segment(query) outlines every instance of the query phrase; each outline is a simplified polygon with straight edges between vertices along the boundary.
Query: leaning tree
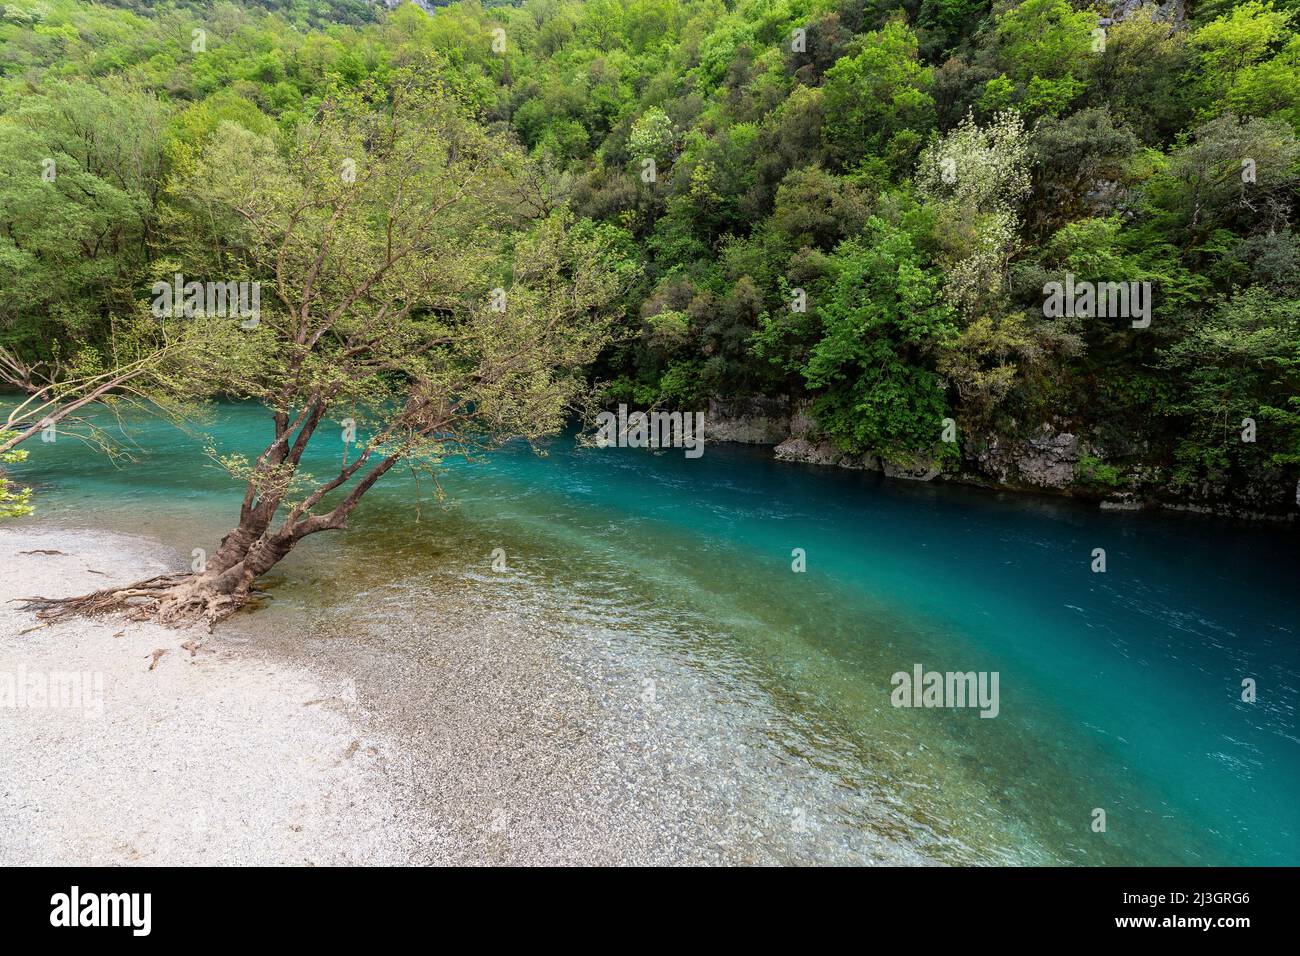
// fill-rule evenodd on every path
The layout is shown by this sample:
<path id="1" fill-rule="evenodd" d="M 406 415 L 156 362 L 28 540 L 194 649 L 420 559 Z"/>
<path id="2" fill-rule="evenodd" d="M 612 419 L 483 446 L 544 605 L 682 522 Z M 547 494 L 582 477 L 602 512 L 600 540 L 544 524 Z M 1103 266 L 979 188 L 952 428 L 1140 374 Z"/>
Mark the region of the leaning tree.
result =
<path id="1" fill-rule="evenodd" d="M 169 188 L 172 234 L 186 237 L 176 255 L 196 274 L 263 282 L 261 319 L 255 328 L 209 316 L 231 339 L 220 394 L 257 399 L 269 413 L 269 441 L 256 457 L 215 456 L 245 487 L 238 520 L 200 571 L 171 574 L 66 600 L 29 599 L 43 618 L 118 610 L 171 623 L 216 622 L 249 602 L 255 583 L 309 535 L 343 528 L 365 495 L 400 462 L 428 468 L 450 455 L 482 453 L 513 439 L 533 441 L 558 430 L 584 389 L 584 372 L 608 337 L 608 315 L 631 267 L 596 228 L 557 212 L 535 219 L 520 187 L 525 160 L 509 139 L 485 130 L 451 88 L 424 72 L 389 86 L 336 93 L 285 147 L 230 123 L 218 128 L 201 152 L 175 175 Z M 312 441 L 340 441 L 337 423 L 347 418 L 358 442 L 326 475 L 308 474 L 301 462 Z"/>

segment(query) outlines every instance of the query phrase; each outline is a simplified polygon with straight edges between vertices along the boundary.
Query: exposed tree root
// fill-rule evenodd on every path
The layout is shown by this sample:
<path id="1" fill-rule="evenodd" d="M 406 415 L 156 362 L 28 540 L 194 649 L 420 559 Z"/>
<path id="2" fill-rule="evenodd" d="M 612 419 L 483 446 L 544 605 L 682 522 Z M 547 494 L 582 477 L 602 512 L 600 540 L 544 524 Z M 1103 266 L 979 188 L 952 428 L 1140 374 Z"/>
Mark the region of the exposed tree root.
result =
<path id="1" fill-rule="evenodd" d="M 248 591 L 224 593 L 213 586 L 211 577 L 187 573 L 174 573 L 155 577 L 123 587 L 110 588 L 75 597 L 61 598 L 30 597 L 17 599 L 24 610 L 35 611 L 38 619 L 50 623 L 78 616 L 93 617 L 119 615 L 134 620 L 149 620 L 175 627 L 182 627 L 203 621 L 209 629 L 254 599 Z"/>

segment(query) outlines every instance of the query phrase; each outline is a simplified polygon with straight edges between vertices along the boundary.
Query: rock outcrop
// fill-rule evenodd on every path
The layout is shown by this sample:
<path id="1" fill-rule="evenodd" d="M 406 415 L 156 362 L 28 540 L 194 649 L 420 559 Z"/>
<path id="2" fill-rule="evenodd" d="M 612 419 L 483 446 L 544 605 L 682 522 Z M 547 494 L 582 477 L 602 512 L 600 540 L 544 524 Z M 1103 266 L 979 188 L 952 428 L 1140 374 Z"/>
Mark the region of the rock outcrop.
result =
<path id="1" fill-rule="evenodd" d="M 887 477 L 909 480 L 922 481 L 931 481 L 941 473 L 941 467 L 930 459 L 920 458 L 910 465 L 906 465 L 886 460 L 882 462 L 883 471 Z"/>
<path id="2" fill-rule="evenodd" d="M 803 437 L 791 436 L 776 446 L 775 455 L 779 460 L 794 461 L 823 465 L 833 465 L 838 463 L 845 454 L 829 441 L 815 442 Z"/>
<path id="3" fill-rule="evenodd" d="M 710 399 L 704 425 L 705 438 L 709 441 L 735 442 L 747 444 L 777 445 L 791 434 L 795 416 L 789 398 L 780 397 L 753 396 L 733 399 Z"/>
<path id="4" fill-rule="evenodd" d="M 999 436 L 968 442 L 966 449 L 968 459 L 974 462 L 981 474 L 1002 484 L 1021 484 L 1053 489 L 1062 489 L 1074 483 L 1078 464 L 1084 451 L 1081 441 L 1073 434 L 1056 431 L 1050 424 L 1044 424 L 1030 437 L 1020 440 L 1010 440 Z"/>
<path id="5" fill-rule="evenodd" d="M 775 455 L 779 460 L 801 462 L 822 465 L 834 465 L 838 467 L 877 471 L 881 469 L 881 460 L 873 455 L 854 455 L 845 452 L 829 440 L 823 439 L 817 440 L 800 436 L 791 436 L 775 448 Z"/>

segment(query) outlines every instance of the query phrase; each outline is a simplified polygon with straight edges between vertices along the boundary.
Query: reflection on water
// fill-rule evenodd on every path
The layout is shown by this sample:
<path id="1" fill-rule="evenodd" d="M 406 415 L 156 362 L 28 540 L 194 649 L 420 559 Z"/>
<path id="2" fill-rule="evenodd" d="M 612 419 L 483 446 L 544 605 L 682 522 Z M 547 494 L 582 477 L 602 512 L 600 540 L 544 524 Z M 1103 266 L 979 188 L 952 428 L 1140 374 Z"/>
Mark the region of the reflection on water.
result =
<path id="1" fill-rule="evenodd" d="M 814 767 L 838 789 L 818 797 L 844 833 L 865 829 L 944 861 L 1111 864 L 1295 863 L 1300 825 L 1300 764 L 1295 717 L 1300 672 L 1294 536 L 1280 529 L 1239 527 L 1185 518 L 1102 514 L 1071 503 L 880 480 L 878 476 L 774 463 L 763 450 L 711 445 L 700 460 L 634 450 L 577 450 L 561 439 L 544 459 L 517 448 L 485 465 L 452 465 L 445 481 L 453 506 L 414 505 L 415 485 L 400 476 L 365 501 L 346 535 L 313 539 L 271 579 L 272 603 L 239 625 L 268 636 L 307 620 L 315 633 L 364 634 L 377 648 L 399 639 L 387 622 L 403 620 L 403 642 L 491 605 L 582 654 L 600 653 L 634 671 L 668 661 L 698 682 L 699 709 L 732 707 L 763 716 L 764 730 L 791 766 Z M 136 436 L 149 457 L 118 469 L 72 446 L 39 447 L 22 474 L 37 486 L 42 517 L 155 535 L 182 551 L 211 546 L 234 517 L 239 492 L 198 454 L 195 442 L 161 426 L 144 425 Z M 889 677 L 918 663 L 931 670 L 1000 672 L 1001 716 L 986 721 L 973 710 L 893 709 Z M 263 419 L 247 406 L 222 408 L 217 436 L 231 448 L 254 451 Z M 1239 700 L 1243 677 L 1258 681 L 1258 702 Z M 1095 547 L 1107 549 L 1107 573 L 1090 572 Z M 1107 833 L 1091 832 L 1094 807 L 1106 810 Z M 807 571 L 791 571 L 793 549 L 806 553 Z M 494 573 L 489 555 L 501 548 L 508 570 Z M 318 450 L 320 472 L 333 457 Z"/>

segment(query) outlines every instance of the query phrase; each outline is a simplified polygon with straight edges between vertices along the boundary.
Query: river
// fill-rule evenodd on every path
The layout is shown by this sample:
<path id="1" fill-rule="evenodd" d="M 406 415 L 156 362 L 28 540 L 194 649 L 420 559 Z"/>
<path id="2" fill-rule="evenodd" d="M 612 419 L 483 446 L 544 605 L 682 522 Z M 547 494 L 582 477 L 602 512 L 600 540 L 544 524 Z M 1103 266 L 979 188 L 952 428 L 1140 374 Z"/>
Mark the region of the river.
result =
<path id="1" fill-rule="evenodd" d="M 517 608 L 575 641 L 596 633 L 611 661 L 626 663 L 635 693 L 671 710 L 673 680 L 656 683 L 656 673 L 697 673 L 708 698 L 689 701 L 695 713 L 719 706 L 756 714 L 788 766 L 814 768 L 841 796 L 790 797 L 795 826 L 833 819 L 838 840 L 858 829 L 907 845 L 926 858 L 951 863 L 1196 864 L 1293 864 L 1300 859 L 1300 586 L 1297 537 L 1288 529 L 1169 514 L 1104 513 L 1082 503 L 884 479 L 874 474 L 775 462 L 768 449 L 710 443 L 698 460 L 673 451 L 580 448 L 563 435 L 540 458 L 521 444 L 480 463 L 449 462 L 443 480 L 448 504 L 434 502 L 428 482 L 395 472 L 365 500 L 345 534 L 312 538 L 270 579 L 266 606 L 231 623 L 283 640 L 306 629 L 381 632 L 399 617 L 415 637 L 469 604 Z M 13 473 L 35 487 L 41 520 L 148 534 L 187 554 L 211 549 L 236 516 L 241 491 L 203 452 L 205 439 L 147 420 L 130 427 L 135 460 L 115 463 L 66 437 L 53 444 L 29 443 L 32 458 Z M 998 673 L 998 714 L 987 720 L 974 708 L 897 708 L 891 705 L 892 675 L 924 670 Z M 268 428 L 264 412 L 229 403 L 206 428 L 221 451 L 258 452 Z M 325 437 L 306 466 L 323 474 L 343 451 Z M 1257 700 L 1241 699 L 1245 679 L 1255 681 Z M 1092 570 L 1097 548 L 1106 551 L 1105 572 Z M 781 787 L 779 761 L 766 784 Z"/>

